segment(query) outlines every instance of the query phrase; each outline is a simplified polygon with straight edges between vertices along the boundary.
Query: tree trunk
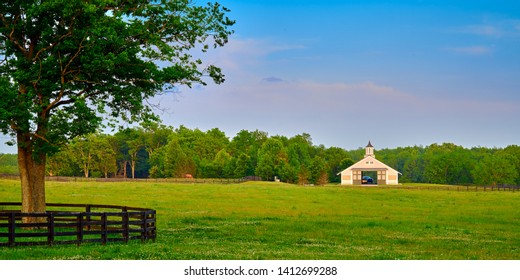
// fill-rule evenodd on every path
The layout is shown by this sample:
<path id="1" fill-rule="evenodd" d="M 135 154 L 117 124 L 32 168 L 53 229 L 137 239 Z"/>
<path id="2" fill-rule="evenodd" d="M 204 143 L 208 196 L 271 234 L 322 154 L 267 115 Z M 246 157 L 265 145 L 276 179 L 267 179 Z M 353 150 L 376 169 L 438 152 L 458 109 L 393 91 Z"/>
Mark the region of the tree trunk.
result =
<path id="1" fill-rule="evenodd" d="M 89 167 L 87 163 L 85 163 L 83 169 L 84 174 L 85 178 L 88 178 L 89 176 Z"/>
<path id="2" fill-rule="evenodd" d="M 127 166 L 128 162 L 127 161 L 123 161 L 123 178 L 127 178 Z"/>
<path id="3" fill-rule="evenodd" d="M 46 213 L 45 188 L 45 171 L 46 155 L 44 154 L 34 155 L 29 141 L 24 141 L 23 137 L 18 136 L 18 161 L 22 190 L 22 213 Z M 46 221 L 44 217 L 37 218 L 31 217 L 25 217 L 21 220 L 25 223 Z"/>
<path id="4" fill-rule="evenodd" d="M 131 163 L 131 167 L 132 171 L 131 169 L 132 175 L 132 179 L 135 179 L 135 162 L 136 164 L 135 160 L 132 160 Z"/>

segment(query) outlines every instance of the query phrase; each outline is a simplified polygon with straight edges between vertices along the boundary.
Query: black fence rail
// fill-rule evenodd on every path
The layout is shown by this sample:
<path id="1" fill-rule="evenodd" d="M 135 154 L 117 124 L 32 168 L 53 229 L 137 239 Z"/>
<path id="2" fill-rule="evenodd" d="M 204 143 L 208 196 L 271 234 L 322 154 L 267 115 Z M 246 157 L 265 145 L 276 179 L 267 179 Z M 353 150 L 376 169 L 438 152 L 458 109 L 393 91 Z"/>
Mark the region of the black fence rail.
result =
<path id="1" fill-rule="evenodd" d="M 471 190 L 478 191 L 510 191 L 514 192 L 516 191 L 520 191 L 520 186 L 510 185 L 498 185 L 496 186 L 462 186 L 458 187 L 458 191 L 460 189 L 468 191 L 473 191 Z"/>
<path id="2" fill-rule="evenodd" d="M 75 204 L 47 204 L 47 213 L 20 213 L 21 203 L 5 202 L 0 202 L 0 246 L 46 245 L 67 244 L 98 243 L 105 244 L 109 242 L 127 242 L 131 240 L 156 240 L 156 211 L 151 209 L 121 206 L 107 205 Z M 23 222 L 24 217 L 34 218 L 35 222 Z"/>
<path id="3" fill-rule="evenodd" d="M 95 178 L 57 176 L 46 176 L 44 181 L 67 182 L 150 182 L 173 183 L 198 184 L 235 184 L 244 182 L 249 181 L 260 181 L 263 180 L 259 177 L 252 176 L 241 178 L 134 178 L 136 179 L 128 178 Z M 20 180 L 20 175 L 12 175 L 0 174 L 0 179 Z"/>
<path id="4" fill-rule="evenodd" d="M 400 186 L 391 185 L 387 186 L 383 185 L 374 185 L 372 186 L 362 186 L 365 188 L 370 188 L 393 189 L 397 189 L 420 190 L 434 190 L 443 191 L 441 190 L 450 191 L 472 191 L 476 192 L 489 191 L 501 191 L 520 192 L 520 186 L 509 185 L 489 186 L 468 186 L 448 185 L 442 186 L 444 185 L 420 186 L 416 186 L 398 185 Z"/>

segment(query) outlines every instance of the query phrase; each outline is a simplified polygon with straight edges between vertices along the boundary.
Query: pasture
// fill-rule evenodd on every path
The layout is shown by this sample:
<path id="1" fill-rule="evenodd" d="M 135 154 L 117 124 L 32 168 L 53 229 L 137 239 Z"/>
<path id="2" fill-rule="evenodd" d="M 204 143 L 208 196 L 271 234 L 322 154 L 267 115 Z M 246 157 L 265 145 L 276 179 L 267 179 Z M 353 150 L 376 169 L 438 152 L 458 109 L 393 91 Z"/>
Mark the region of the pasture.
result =
<path id="1" fill-rule="evenodd" d="M 280 183 L 250 182 L 235 184 L 192 184 L 157 182 L 48 182 L 46 196 L 49 203 L 76 203 L 111 204 L 152 208 L 157 210 L 157 241 L 142 244 L 138 241 L 103 245 L 95 244 L 0 248 L 0 259 L 190 259 L 298 259 L 342 260 L 347 259 L 520 259 L 520 192 L 436 190 L 432 187 L 412 190 L 338 186 L 306 187 Z M 21 201 L 19 182 L 14 180 L 0 180 L 0 201 Z"/>

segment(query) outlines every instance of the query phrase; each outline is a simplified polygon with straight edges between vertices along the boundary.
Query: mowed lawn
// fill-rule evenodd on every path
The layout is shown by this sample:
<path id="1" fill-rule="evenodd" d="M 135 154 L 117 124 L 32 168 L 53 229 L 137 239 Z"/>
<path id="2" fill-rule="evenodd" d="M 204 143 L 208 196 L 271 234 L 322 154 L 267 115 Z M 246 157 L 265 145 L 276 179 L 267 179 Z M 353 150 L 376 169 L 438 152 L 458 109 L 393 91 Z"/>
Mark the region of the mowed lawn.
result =
<path id="1" fill-rule="evenodd" d="M 253 182 L 226 185 L 216 184 L 191 184 L 140 182 L 66 182 L 47 182 L 47 202 L 59 203 L 111 204 L 152 208 L 157 210 L 158 237 L 156 242 L 100 245 L 96 244 L 0 248 L 0 259 L 215 259 L 219 260 L 240 259 L 434 259 L 520 259 L 520 192 L 486 192 L 420 189 L 416 190 L 329 186 L 323 187 L 306 187 L 277 183 Z M 19 182 L 12 180 L 0 180 L 0 201 L 20 201 Z"/>

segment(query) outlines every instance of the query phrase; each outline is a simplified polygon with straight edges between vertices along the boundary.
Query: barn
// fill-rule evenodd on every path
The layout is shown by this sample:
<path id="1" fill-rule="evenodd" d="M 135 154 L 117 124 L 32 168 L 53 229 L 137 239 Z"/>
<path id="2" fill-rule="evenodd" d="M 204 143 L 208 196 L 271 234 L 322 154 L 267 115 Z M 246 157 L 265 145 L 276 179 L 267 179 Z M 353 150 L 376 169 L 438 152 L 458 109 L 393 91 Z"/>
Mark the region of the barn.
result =
<path id="1" fill-rule="evenodd" d="M 365 149 L 365 154 L 364 158 L 346 169 L 337 174 L 341 176 L 341 185 L 359 185 L 366 184 L 389 185 L 397 185 L 400 172 L 392 168 L 380 161 L 376 159 L 374 152 L 374 148 L 370 141 L 369 142 Z"/>

